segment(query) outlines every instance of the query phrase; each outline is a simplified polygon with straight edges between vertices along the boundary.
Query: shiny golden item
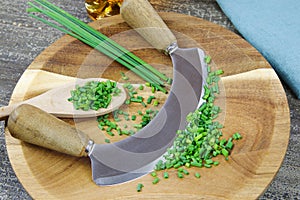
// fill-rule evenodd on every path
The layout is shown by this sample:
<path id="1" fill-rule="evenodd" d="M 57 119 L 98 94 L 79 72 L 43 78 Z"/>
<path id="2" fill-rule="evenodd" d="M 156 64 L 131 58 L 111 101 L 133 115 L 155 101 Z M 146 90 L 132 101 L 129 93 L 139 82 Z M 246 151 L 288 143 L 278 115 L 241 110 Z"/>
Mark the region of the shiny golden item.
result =
<path id="1" fill-rule="evenodd" d="M 85 6 L 89 16 L 91 19 L 96 20 L 100 19 L 105 17 L 114 15 L 119 14 L 121 4 L 123 0 L 85 0 Z"/>

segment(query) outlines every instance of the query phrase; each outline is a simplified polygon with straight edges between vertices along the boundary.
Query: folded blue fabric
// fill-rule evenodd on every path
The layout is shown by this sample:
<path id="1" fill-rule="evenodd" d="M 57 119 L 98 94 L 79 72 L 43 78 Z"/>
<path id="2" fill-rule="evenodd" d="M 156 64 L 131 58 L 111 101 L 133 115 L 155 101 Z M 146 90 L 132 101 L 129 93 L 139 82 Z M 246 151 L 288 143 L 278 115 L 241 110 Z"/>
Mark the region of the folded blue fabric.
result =
<path id="1" fill-rule="evenodd" d="M 216 0 L 223 11 L 229 18 L 236 28 L 250 44 L 252 44 L 268 61 L 283 81 L 287 83 L 291 89 L 295 92 L 296 96 L 300 99 L 300 0 L 221 0 Z"/>

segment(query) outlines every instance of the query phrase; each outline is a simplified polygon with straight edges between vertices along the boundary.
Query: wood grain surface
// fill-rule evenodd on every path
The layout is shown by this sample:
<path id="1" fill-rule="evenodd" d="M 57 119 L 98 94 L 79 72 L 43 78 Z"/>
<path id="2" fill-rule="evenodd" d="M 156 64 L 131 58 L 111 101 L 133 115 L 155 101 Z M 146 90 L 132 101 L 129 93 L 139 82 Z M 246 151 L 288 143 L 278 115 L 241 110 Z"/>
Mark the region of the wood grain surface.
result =
<path id="1" fill-rule="evenodd" d="M 34 199 L 172 199 L 255 199 L 264 191 L 279 169 L 287 148 L 290 124 L 289 117 L 289 110 L 285 94 L 280 82 L 274 71 L 260 54 L 250 45 L 237 35 L 215 24 L 190 16 L 172 13 L 159 13 L 178 39 L 179 47 L 190 47 L 197 46 L 203 48 L 213 59 L 213 67 L 223 69 L 225 73 L 220 84 L 221 93 L 217 101 L 223 111 L 218 120 L 225 125 L 223 132 L 225 139 L 235 132 L 240 132 L 243 136 L 242 140 L 237 142 L 228 162 L 220 157 L 220 166 L 209 169 L 189 169 L 191 174 L 183 179 L 176 178 L 176 171 L 170 170 L 170 179 L 161 181 L 157 186 L 152 184 L 152 177 L 147 175 L 141 178 L 127 183 L 111 186 L 104 186 L 100 187 L 94 184 L 91 178 L 90 162 L 88 158 L 77 158 L 58 153 L 25 143 L 11 137 L 10 133 L 6 129 L 6 138 L 8 153 L 13 167 L 19 179 L 25 188 Z M 120 71 L 126 72 L 133 83 L 144 83 L 139 78 L 118 64 L 87 46 L 69 36 L 64 36 L 42 52 L 28 68 L 18 83 L 11 98 L 11 103 L 15 103 L 39 94 L 51 88 L 63 83 L 63 78 L 57 81 L 46 76 L 44 71 L 81 78 L 100 77 L 121 81 Z M 172 76 L 172 66 L 170 58 L 158 52 L 147 43 L 122 20 L 120 16 L 115 16 L 90 24 L 169 76 Z M 65 120 L 86 133 L 98 143 L 103 143 L 104 134 L 99 130 L 95 118 L 86 120 Z M 36 90 L 36 80 L 40 79 L 39 74 L 44 74 L 45 83 L 43 90 Z M 142 192 L 136 192 L 136 186 L 139 182 L 145 185 Z M 199 180 L 192 175 L 194 171 L 199 171 L 202 176 Z M 134 112 L 139 108 L 133 106 L 127 108 L 129 112 Z M 163 101 L 168 97 L 162 94 L 159 101 Z M 145 90 L 143 95 L 149 95 L 150 91 Z M 123 139 L 116 136 L 112 141 Z"/>

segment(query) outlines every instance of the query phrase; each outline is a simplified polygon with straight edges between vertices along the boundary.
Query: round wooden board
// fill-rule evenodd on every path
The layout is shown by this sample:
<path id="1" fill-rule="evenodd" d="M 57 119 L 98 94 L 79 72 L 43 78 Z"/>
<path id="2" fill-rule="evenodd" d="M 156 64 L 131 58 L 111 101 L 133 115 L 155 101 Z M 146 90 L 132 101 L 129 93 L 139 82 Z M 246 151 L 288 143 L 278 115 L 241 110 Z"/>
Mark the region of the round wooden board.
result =
<path id="1" fill-rule="evenodd" d="M 96 186 L 91 178 L 91 171 L 89 158 L 77 158 L 65 155 L 22 142 L 11 137 L 10 133 L 6 129 L 6 138 L 8 153 L 13 167 L 19 179 L 25 188 L 34 199 L 255 199 L 262 193 L 274 177 L 280 166 L 285 154 L 288 143 L 290 123 L 289 118 L 289 109 L 284 91 L 278 78 L 273 70 L 262 56 L 250 45 L 239 36 L 219 26 L 195 17 L 172 13 L 159 13 L 176 36 L 181 47 L 190 47 L 197 46 L 203 48 L 213 59 L 212 67 L 222 68 L 225 72 L 220 83 L 221 93 L 217 101 L 223 111 L 218 120 L 226 126 L 223 130 L 224 139 L 239 131 L 244 138 L 236 143 L 228 162 L 222 157 L 216 159 L 220 161 L 220 166 L 209 169 L 189 169 L 191 174 L 182 179 L 176 178 L 176 171 L 170 170 L 170 178 L 162 181 L 156 185 L 152 184 L 152 177 L 148 175 L 133 181 L 113 186 Z M 25 72 L 19 81 L 12 95 L 11 104 L 34 96 L 73 79 L 72 77 L 102 77 L 121 81 L 120 71 L 127 72 L 125 68 L 107 58 L 95 50 L 68 36 L 64 36 L 41 53 Z M 152 48 L 123 21 L 120 16 L 113 16 L 90 24 L 166 74 L 172 77 L 172 64 L 170 58 Z M 103 143 L 104 135 L 97 127 L 96 118 L 83 120 L 65 120 L 74 125 L 88 134 L 99 143 Z M 128 71 L 131 83 L 144 83 L 138 77 Z M 132 105 L 126 108 L 128 112 L 133 113 L 142 107 Z M 141 193 L 136 192 L 137 183 L 143 183 L 145 187 Z M 196 170 L 203 176 L 197 180 L 193 175 Z M 162 103 L 168 96 L 159 94 Z M 144 90 L 143 95 L 151 94 L 150 90 Z M 123 139 L 116 136 L 111 141 Z"/>

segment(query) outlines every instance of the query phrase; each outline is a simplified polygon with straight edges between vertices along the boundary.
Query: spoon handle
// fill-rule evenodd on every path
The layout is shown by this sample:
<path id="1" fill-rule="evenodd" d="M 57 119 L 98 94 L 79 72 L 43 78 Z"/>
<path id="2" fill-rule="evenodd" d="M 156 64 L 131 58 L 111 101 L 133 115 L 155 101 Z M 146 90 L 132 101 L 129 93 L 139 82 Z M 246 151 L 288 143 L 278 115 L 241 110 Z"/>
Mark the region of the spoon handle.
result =
<path id="1" fill-rule="evenodd" d="M 10 115 L 11 112 L 15 109 L 17 105 L 15 104 L 13 105 L 5 106 L 0 108 L 0 121 L 5 120 L 7 120 L 9 115 Z"/>
<path id="2" fill-rule="evenodd" d="M 63 153 L 79 157 L 87 156 L 85 151 L 89 141 L 89 137 L 81 131 L 76 129 L 76 128 L 46 112 L 34 106 L 27 104 L 22 104 L 12 111 L 9 117 L 7 126 L 9 131 L 12 136 L 23 141 L 43 147 Z"/>

